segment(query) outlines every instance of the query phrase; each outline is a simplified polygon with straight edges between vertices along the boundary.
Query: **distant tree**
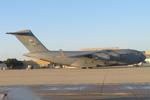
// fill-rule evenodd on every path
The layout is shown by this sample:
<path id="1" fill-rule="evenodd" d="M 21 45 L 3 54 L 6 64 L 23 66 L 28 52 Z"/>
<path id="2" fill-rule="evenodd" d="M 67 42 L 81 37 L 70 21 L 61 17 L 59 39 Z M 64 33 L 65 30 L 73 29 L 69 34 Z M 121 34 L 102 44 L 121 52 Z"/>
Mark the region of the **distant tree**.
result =
<path id="1" fill-rule="evenodd" d="M 2 61 L 0 61 L 0 64 L 4 62 Z"/>
<path id="2" fill-rule="evenodd" d="M 9 59 L 11 58 L 8 59 L 5 61 L 2 62 L 5 63 L 9 68 L 14 69 L 21 69 L 23 65 L 23 63 L 22 62 L 17 60 L 18 59 L 13 58 L 15 59 Z"/>

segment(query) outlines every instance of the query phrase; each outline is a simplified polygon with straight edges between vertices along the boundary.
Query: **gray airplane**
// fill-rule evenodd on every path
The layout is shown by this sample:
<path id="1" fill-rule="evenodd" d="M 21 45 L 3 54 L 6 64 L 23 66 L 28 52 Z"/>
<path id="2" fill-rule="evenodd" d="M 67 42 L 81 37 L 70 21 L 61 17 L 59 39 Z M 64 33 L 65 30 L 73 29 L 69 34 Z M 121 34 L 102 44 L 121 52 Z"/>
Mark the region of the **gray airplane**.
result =
<path id="1" fill-rule="evenodd" d="M 15 35 L 30 52 L 31 53 L 24 54 L 24 56 L 35 58 L 57 64 L 80 67 L 84 68 L 88 67 L 90 68 L 95 67 L 106 66 L 121 65 L 125 65 L 136 64 L 144 61 L 146 57 L 145 56 L 144 54 L 139 51 L 135 50 L 128 49 L 110 50 L 91 51 L 62 51 L 61 49 L 58 51 L 50 51 L 36 38 L 30 30 L 25 30 L 21 31 L 8 33 L 6 34 L 10 34 Z"/>

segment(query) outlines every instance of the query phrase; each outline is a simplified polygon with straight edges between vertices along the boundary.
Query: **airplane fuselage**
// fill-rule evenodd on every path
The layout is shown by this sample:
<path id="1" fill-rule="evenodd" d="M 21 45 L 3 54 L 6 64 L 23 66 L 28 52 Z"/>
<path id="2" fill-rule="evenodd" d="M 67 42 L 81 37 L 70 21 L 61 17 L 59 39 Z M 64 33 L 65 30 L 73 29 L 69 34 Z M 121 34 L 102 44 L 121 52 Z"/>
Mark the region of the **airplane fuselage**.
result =
<path id="1" fill-rule="evenodd" d="M 65 56 L 59 51 L 48 51 L 42 52 L 30 53 L 24 55 L 26 56 L 43 60 L 48 61 L 52 63 L 60 64 L 65 65 L 81 67 L 88 67 L 105 66 L 120 65 L 124 65 L 135 64 L 139 63 L 145 60 L 145 55 L 144 55 L 140 52 L 136 50 L 124 49 L 120 49 L 118 50 L 112 50 L 112 52 L 100 53 L 95 53 L 90 57 L 86 57 L 70 58 L 70 56 L 74 55 L 78 55 L 84 53 L 86 53 L 86 51 L 64 51 Z"/>

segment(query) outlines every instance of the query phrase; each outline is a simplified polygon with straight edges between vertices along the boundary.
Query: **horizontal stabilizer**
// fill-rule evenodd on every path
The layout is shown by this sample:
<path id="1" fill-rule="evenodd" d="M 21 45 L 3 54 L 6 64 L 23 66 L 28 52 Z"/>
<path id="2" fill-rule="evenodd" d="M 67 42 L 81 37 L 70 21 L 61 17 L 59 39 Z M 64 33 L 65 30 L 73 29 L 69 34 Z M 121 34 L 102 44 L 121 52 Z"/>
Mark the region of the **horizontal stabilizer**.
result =
<path id="1" fill-rule="evenodd" d="M 23 35 L 30 36 L 34 36 L 30 30 L 25 30 L 21 31 L 15 32 L 9 32 L 5 34 L 18 35 Z"/>

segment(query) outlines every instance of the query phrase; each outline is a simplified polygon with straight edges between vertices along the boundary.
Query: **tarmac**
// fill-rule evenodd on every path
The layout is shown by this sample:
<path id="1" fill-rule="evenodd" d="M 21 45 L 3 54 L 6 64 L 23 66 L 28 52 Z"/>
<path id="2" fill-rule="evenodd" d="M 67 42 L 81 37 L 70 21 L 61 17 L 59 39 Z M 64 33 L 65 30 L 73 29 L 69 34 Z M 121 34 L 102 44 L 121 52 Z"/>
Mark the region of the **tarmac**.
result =
<path id="1" fill-rule="evenodd" d="M 97 69 L 46 69 L 24 70 L 8 70 L 0 71 L 0 93 L 8 93 L 8 96 L 4 99 L 7 100 L 150 100 L 150 67 L 146 66 L 137 68 L 138 67 L 130 67 L 124 66 L 120 67 L 116 66 L 117 67 L 105 67 Z"/>

